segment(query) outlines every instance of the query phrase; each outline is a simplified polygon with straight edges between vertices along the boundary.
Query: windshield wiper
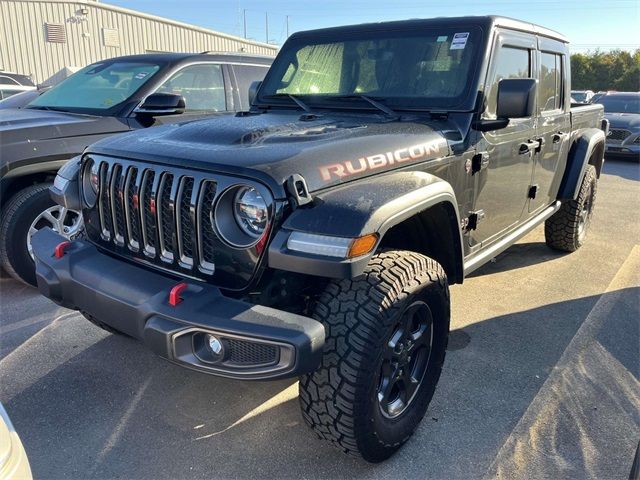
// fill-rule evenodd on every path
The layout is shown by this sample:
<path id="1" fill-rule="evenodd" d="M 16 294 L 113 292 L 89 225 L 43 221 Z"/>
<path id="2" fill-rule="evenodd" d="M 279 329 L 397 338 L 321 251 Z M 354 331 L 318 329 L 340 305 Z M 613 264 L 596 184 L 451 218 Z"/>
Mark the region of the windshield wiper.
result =
<path id="1" fill-rule="evenodd" d="M 358 94 L 349 94 L 347 95 L 332 95 L 328 98 L 335 99 L 333 98 L 344 99 L 362 99 L 366 101 L 370 104 L 390 117 L 399 118 L 401 114 L 399 114 L 389 107 L 378 101 L 366 95 Z"/>
<path id="2" fill-rule="evenodd" d="M 264 97 L 265 99 L 280 98 L 288 98 L 292 100 L 298 106 L 307 113 L 312 114 L 314 113 L 310 107 L 298 97 L 296 95 L 287 93 L 281 93 L 279 94 L 267 95 Z"/>
<path id="3" fill-rule="evenodd" d="M 56 111 L 58 112 L 71 113 L 67 110 L 59 107 L 43 106 L 39 106 L 35 105 L 31 106 L 32 105 L 27 105 L 26 108 L 31 109 L 36 109 L 50 111 Z"/>

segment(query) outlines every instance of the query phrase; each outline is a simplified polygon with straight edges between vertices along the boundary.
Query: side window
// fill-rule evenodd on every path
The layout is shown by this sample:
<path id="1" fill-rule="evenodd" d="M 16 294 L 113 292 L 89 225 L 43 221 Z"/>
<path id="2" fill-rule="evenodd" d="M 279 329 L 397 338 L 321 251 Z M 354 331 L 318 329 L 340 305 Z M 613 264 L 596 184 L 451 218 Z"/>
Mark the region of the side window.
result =
<path id="1" fill-rule="evenodd" d="M 561 75 L 562 65 L 561 67 L 562 56 L 551 53 L 541 52 L 541 62 L 538 97 L 538 102 L 540 111 L 551 111 L 561 108 Z"/>
<path id="2" fill-rule="evenodd" d="M 492 77 L 489 86 L 489 90 L 487 94 L 487 106 L 486 113 L 489 118 L 495 118 L 497 103 L 498 84 L 500 80 L 512 78 L 531 78 L 531 65 L 530 52 L 528 49 L 503 46 L 497 53 L 495 60 Z"/>
<path id="3" fill-rule="evenodd" d="M 239 65 L 234 65 L 233 67 L 238 86 L 240 99 L 244 108 L 249 108 L 249 100 L 248 98 L 249 88 L 254 81 L 262 81 L 267 73 L 269 66 Z"/>
<path id="4" fill-rule="evenodd" d="M 198 64 L 186 67 L 175 73 L 172 77 L 167 80 L 158 88 L 157 92 L 179 94 L 185 98 L 186 108 L 186 112 L 211 111 L 224 111 L 227 109 L 222 68 L 220 64 Z"/>

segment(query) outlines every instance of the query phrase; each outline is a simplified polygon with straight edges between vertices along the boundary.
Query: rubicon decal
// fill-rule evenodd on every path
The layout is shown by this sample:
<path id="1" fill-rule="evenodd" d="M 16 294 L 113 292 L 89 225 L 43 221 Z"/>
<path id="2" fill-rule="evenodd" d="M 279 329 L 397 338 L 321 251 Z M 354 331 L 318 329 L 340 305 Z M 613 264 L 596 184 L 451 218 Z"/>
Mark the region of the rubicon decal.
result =
<path id="1" fill-rule="evenodd" d="M 407 162 L 430 158 L 435 158 L 439 155 L 441 150 L 446 144 L 446 140 L 442 139 L 438 139 L 395 150 L 359 158 L 356 160 L 350 160 L 326 165 L 319 167 L 321 176 L 324 181 L 329 181 L 363 173 L 369 171 Z"/>

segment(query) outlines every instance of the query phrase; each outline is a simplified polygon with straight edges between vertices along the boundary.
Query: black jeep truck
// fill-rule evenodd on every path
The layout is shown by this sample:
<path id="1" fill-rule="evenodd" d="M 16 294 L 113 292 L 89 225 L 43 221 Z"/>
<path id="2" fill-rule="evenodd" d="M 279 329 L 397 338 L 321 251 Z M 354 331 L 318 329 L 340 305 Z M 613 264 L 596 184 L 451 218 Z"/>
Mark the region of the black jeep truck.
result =
<path id="1" fill-rule="evenodd" d="M 285 43 L 262 84 L 252 89 L 252 109 L 236 115 L 137 132 L 99 142 L 85 150 L 81 165 L 59 175 L 57 201 L 83 209 L 88 238 L 72 242 L 46 229 L 33 237 L 39 290 L 60 305 L 78 310 L 99 327 L 138 338 L 160 356 L 187 368 L 237 379 L 260 380 L 298 376 L 302 416 L 316 433 L 340 449 L 375 463 L 389 457 L 410 437 L 428 408 L 443 366 L 450 322 L 449 288 L 543 222 L 549 247 L 572 252 L 582 245 L 591 220 L 603 156 L 606 127 L 601 105 L 571 108 L 568 41 L 558 33 L 510 18 L 472 17 L 380 23 L 296 33 Z"/>
<path id="2" fill-rule="evenodd" d="M 248 87 L 254 81 L 263 79 L 273 58 L 242 54 L 159 53 L 117 57 L 91 64 L 47 91 L 36 93 L 28 105 L 19 109 L 0 109 L 0 203 L 2 210 L 0 221 L 0 266 L 16 279 L 35 285 L 35 271 L 30 238 L 36 230 L 48 226 L 72 240 L 83 231 L 82 219 L 78 212 L 53 203 L 47 191 L 59 168 L 72 158 L 80 154 L 89 145 L 114 134 L 165 124 L 230 113 L 248 109 Z"/>

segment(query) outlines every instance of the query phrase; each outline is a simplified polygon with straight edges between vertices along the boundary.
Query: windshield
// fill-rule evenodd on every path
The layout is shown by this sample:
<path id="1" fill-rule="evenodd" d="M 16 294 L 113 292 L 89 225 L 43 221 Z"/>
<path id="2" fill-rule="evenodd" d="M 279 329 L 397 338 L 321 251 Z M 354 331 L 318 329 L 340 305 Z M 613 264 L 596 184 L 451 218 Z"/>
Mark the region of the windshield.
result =
<path id="1" fill-rule="evenodd" d="M 93 64 L 77 72 L 31 102 L 27 108 L 47 108 L 66 111 L 85 111 L 94 110 L 103 111 L 112 108 L 125 101 L 153 76 L 160 68 L 160 64 L 135 62 L 108 61 Z"/>
<path id="2" fill-rule="evenodd" d="M 481 40 L 481 32 L 475 28 L 448 28 L 428 29 L 422 28 L 418 31 L 366 31 L 344 34 L 344 39 L 320 39 L 314 43 L 303 37 L 287 43 L 278 57 L 260 90 L 260 100 L 265 101 L 274 96 L 303 96 L 306 103 L 316 104 L 350 96 L 349 100 L 353 100 L 354 96 L 363 95 L 384 100 L 387 105 L 414 107 L 455 107 L 465 98 L 470 86 L 470 77 L 473 73 Z"/>
<path id="3" fill-rule="evenodd" d="M 619 96 L 603 96 L 602 98 L 598 99 L 596 103 L 603 104 L 606 113 L 629 113 L 640 114 L 640 95 Z"/>

